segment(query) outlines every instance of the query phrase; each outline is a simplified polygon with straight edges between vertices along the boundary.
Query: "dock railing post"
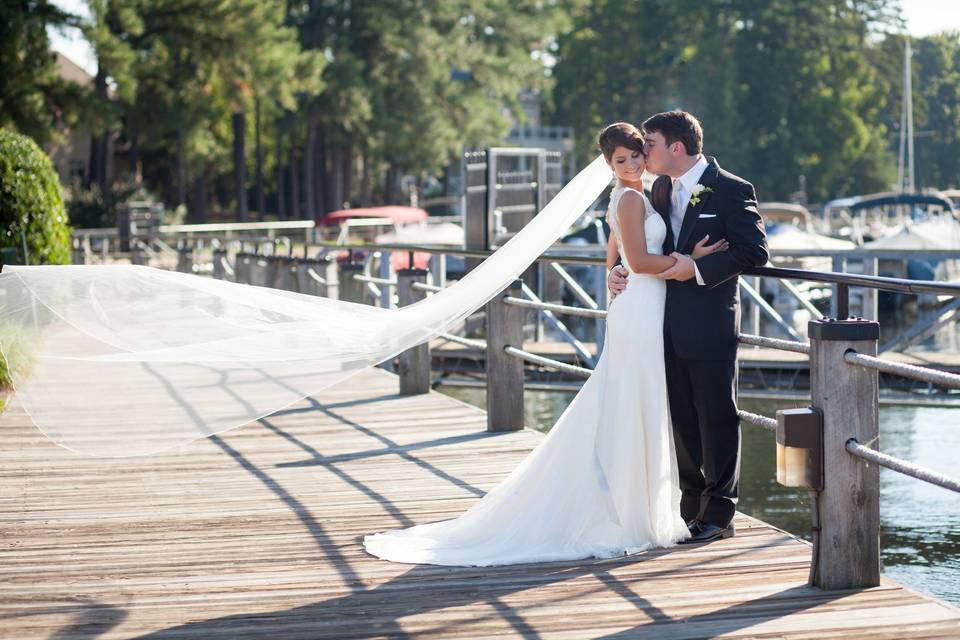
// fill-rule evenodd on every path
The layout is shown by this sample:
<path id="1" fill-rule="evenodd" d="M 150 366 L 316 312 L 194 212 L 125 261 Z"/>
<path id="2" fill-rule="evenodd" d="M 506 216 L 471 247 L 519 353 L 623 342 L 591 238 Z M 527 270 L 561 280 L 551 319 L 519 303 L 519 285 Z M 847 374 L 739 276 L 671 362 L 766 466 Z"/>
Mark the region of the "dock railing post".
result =
<path id="1" fill-rule="evenodd" d="M 179 245 L 177 249 L 178 253 L 176 267 L 176 271 L 184 273 L 193 273 L 193 248 L 192 244 L 189 240 L 185 239 Z"/>
<path id="2" fill-rule="evenodd" d="M 851 349 L 866 355 L 876 355 L 880 324 L 873 321 L 854 319 L 841 321 L 826 319 L 809 322 L 811 395 L 813 405 L 823 413 L 824 487 L 819 497 L 820 542 L 817 551 L 815 585 L 826 590 L 872 587 L 880 583 L 879 530 L 879 468 L 850 455 L 844 446 L 849 439 L 856 438 L 859 442 L 876 446 L 878 435 L 878 374 L 876 370 L 852 365 L 844 360 L 844 354 Z"/>
<path id="3" fill-rule="evenodd" d="M 353 277 L 364 273 L 364 267 L 362 263 L 357 263 L 349 262 L 340 264 L 338 274 L 339 289 L 338 292 L 340 300 L 364 304 L 367 298 L 364 294 L 365 283 Z"/>
<path id="4" fill-rule="evenodd" d="M 226 270 L 223 262 L 227 259 L 227 250 L 222 244 L 213 249 L 213 278 L 220 280 L 226 280 Z"/>
<path id="5" fill-rule="evenodd" d="M 523 343 L 525 310 L 520 307 L 508 305 L 502 299 L 508 296 L 522 297 L 522 281 L 516 280 L 486 304 L 486 340 L 487 420 L 487 431 L 509 431 L 522 429 L 524 425 L 524 361 L 505 353 L 504 349 L 507 345 L 522 349 Z"/>
<path id="6" fill-rule="evenodd" d="M 401 395 L 414 395 L 429 393 L 431 383 L 430 370 L 431 360 L 429 342 L 425 342 L 401 353 L 399 357 L 399 391 Z M 424 269 L 410 268 L 397 270 L 397 275 L 399 306 L 404 307 L 424 299 L 426 295 L 424 291 L 410 287 L 415 282 L 426 283 L 428 271 Z"/>
<path id="7" fill-rule="evenodd" d="M 131 265 L 143 265 L 147 264 L 146 256 L 140 241 L 135 239 L 130 242 Z"/>

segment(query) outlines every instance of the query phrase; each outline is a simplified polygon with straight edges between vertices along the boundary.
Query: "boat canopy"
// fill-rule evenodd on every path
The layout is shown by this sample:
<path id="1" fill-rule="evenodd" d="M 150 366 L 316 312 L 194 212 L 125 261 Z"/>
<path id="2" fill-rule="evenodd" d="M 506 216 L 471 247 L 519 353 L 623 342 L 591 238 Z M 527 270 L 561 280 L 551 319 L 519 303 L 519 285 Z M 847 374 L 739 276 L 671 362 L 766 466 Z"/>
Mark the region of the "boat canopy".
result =
<path id="1" fill-rule="evenodd" d="M 355 218 L 381 218 L 388 219 L 395 224 L 404 224 L 422 221 L 428 219 L 428 213 L 422 208 L 394 205 L 370 207 L 343 209 L 331 212 L 317 220 L 317 226 L 326 226 L 337 225 L 345 220 Z"/>

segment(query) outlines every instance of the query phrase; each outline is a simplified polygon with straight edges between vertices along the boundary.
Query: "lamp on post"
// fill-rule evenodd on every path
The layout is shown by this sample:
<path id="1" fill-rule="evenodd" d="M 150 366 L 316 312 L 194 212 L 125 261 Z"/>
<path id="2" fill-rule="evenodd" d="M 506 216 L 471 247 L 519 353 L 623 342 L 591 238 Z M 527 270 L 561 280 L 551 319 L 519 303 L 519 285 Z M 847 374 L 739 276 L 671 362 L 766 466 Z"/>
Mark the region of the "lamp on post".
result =
<path id="1" fill-rule="evenodd" d="M 821 411 L 812 407 L 777 410 L 776 450 L 777 468 L 777 480 L 782 486 L 821 490 L 823 486 L 823 421 Z"/>

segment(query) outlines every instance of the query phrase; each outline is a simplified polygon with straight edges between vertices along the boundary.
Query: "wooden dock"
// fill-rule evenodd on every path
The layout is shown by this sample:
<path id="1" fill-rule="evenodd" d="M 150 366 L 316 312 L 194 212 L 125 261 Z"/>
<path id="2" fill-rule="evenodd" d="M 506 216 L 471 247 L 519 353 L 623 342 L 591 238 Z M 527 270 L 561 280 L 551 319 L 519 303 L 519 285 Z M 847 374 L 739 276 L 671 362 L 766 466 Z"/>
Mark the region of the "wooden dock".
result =
<path id="1" fill-rule="evenodd" d="M 674 638 L 733 637 L 737 638 L 960 638 L 960 610 L 886 580 L 878 588 L 827 593 L 806 586 L 810 549 L 807 544 L 758 520 L 737 515 L 737 537 L 703 546 L 683 546 L 620 558 L 476 569 L 391 564 L 366 555 L 359 542 L 365 533 L 455 516 L 503 478 L 543 436 L 535 431 L 486 434 L 484 412 L 437 393 L 400 398 L 395 376 L 375 368 L 294 407 L 231 432 L 166 453 L 138 459 L 108 460 L 79 456 L 50 444 L 31 424 L 14 398 L 0 420 L 0 534 L 1 538 L 0 637 L 19 640 L 34 638 L 298 638 L 439 637 Z"/>

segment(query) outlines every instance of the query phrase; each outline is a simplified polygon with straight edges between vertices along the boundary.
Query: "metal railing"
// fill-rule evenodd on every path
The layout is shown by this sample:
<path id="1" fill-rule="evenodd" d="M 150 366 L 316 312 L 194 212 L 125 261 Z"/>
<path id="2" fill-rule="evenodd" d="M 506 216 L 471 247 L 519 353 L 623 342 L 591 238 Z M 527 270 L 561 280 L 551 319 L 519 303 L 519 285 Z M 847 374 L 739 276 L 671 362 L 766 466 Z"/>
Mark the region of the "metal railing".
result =
<path id="1" fill-rule="evenodd" d="M 871 586 L 879 582 L 878 528 L 879 524 L 879 479 L 875 467 L 862 465 L 862 460 L 953 491 L 960 491 L 960 480 L 870 448 L 878 435 L 877 404 L 880 372 L 951 388 L 960 388 L 960 375 L 876 357 L 877 337 L 815 334 L 813 327 L 850 327 L 861 320 L 838 322 L 825 319 L 811 322 L 811 341 L 805 342 L 794 333 L 791 340 L 743 333 L 738 337 L 741 344 L 804 354 L 810 357 L 811 401 L 824 414 L 824 488 L 816 502 L 815 517 L 825 539 L 840 536 L 847 542 L 842 546 L 817 546 L 817 584 L 828 589 Z M 533 310 L 563 327 L 556 316 L 569 315 L 603 322 L 607 313 L 583 288 L 568 287 L 583 307 L 544 302 L 518 282 L 490 301 L 485 308 L 487 337 L 484 342 L 445 332 L 437 337 L 485 354 L 488 428 L 495 431 L 522 428 L 525 364 L 552 369 L 580 378 L 589 377 L 592 369 L 523 350 L 524 314 Z M 355 248 L 379 252 L 380 272 L 372 276 L 372 252 L 364 264 L 345 263 L 338 266 L 339 298 L 366 303 L 363 287 L 378 285 L 378 301 L 396 293 L 400 300 L 412 301 L 443 290 L 442 282 L 428 285 L 424 271 L 403 269 L 394 276 L 389 269 L 390 251 L 421 252 L 483 259 L 491 253 L 419 245 L 368 245 Z M 960 298 L 960 285 L 877 276 L 763 267 L 746 270 L 745 276 L 835 285 L 837 317 L 848 318 L 850 288 L 857 287 L 908 294 L 930 294 Z M 429 389 L 430 359 L 420 344 L 414 366 L 400 367 L 401 389 Z M 310 265 L 282 256 L 251 256 L 269 280 L 271 260 L 275 262 L 274 277 L 283 263 L 318 286 L 328 281 Z M 564 265 L 604 266 L 604 259 L 565 251 L 550 251 L 537 258 L 565 281 L 569 280 L 554 268 Z M 778 419 L 740 410 L 741 421 L 775 431 Z M 250 282 L 252 270 L 232 265 L 224 258 L 222 272 Z M 583 361 L 592 363 L 586 350 L 576 352 Z M 414 376 L 420 381 L 413 385 L 403 376 Z M 952 258 L 960 258 L 959 252 L 945 252 Z"/>

